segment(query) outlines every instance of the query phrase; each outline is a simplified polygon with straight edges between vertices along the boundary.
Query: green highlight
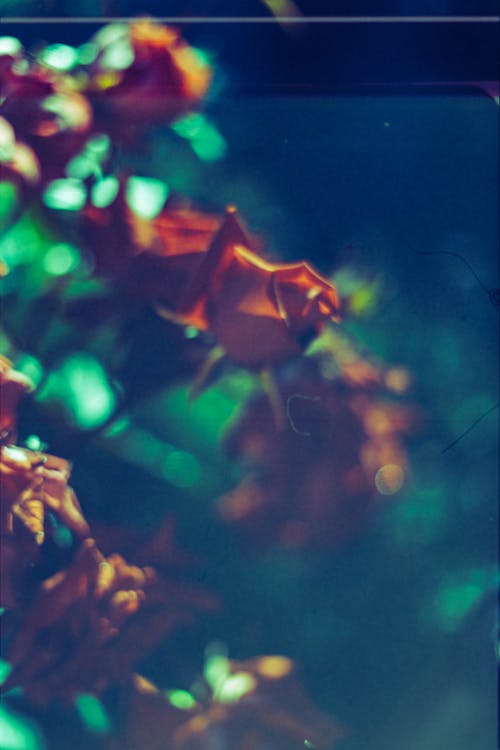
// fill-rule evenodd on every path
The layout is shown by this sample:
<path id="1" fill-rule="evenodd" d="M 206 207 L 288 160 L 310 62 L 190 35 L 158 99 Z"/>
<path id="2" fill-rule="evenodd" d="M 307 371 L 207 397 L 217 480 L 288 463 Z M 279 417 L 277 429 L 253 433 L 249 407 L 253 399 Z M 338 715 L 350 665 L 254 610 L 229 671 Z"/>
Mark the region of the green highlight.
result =
<path id="1" fill-rule="evenodd" d="M 91 194 L 91 201 L 96 207 L 103 208 L 110 205 L 117 196 L 119 188 L 119 180 L 112 175 L 101 180 L 92 187 Z"/>
<path id="2" fill-rule="evenodd" d="M 0 182 L 0 226 L 8 222 L 11 217 L 18 201 L 19 194 L 15 184 L 10 182 Z M 2 155 L 0 151 L 0 159 L 1 161 Z"/>
<path id="3" fill-rule="evenodd" d="M 133 49 L 126 36 L 121 38 L 117 39 L 103 52 L 100 62 L 103 68 L 114 70 L 123 70 L 130 66 L 133 62 L 135 57 Z M 137 106 L 141 106 L 139 102 Z"/>
<path id="4" fill-rule="evenodd" d="M 116 42 L 124 37 L 128 34 L 128 28 L 126 24 L 122 23 L 116 23 L 114 24 L 110 24 L 104 27 L 96 34 L 96 38 L 100 46 L 106 46 Z"/>
<path id="5" fill-rule="evenodd" d="M 12 268 L 22 265 L 31 265 L 36 260 L 42 248 L 46 246 L 46 237 L 42 232 L 35 224 L 29 214 L 25 213 L 13 227 L 0 238 L 0 257 L 6 264 L 8 268 Z"/>
<path id="6" fill-rule="evenodd" d="M 5 707 L 0 704 L 0 728 L 1 750 L 43 750 L 43 746 L 39 737 L 38 733 L 30 724 L 11 712 Z"/>
<path id="7" fill-rule="evenodd" d="M 176 121 L 171 127 L 177 134 L 186 139 L 190 140 L 198 136 L 202 130 L 206 121 L 202 114 L 191 114 Z"/>
<path id="8" fill-rule="evenodd" d="M 65 169 L 67 176 L 74 179 L 83 180 L 96 173 L 96 161 L 84 153 L 76 156 L 68 162 Z"/>
<path id="9" fill-rule="evenodd" d="M 198 483 L 201 475 L 201 468 L 199 463 L 195 456 L 190 453 L 183 451 L 172 451 L 166 458 L 163 467 L 162 475 L 168 481 L 175 486 L 181 488 L 186 488 L 191 487 Z"/>
<path id="10" fill-rule="evenodd" d="M 43 445 L 41 439 L 36 435 L 30 435 L 25 439 L 25 444 L 27 448 L 34 451 L 38 451 L 42 450 Z"/>
<path id="11" fill-rule="evenodd" d="M 132 177 L 127 181 L 126 194 L 126 200 L 130 208 L 138 215 L 143 218 L 150 219 L 154 218 L 161 211 L 168 196 L 169 192 L 168 186 L 161 181 L 152 178 Z"/>
<path id="12" fill-rule="evenodd" d="M 226 142 L 214 127 L 209 130 L 208 127 L 203 135 L 191 141 L 191 145 L 193 150 L 200 159 L 204 161 L 215 161 L 223 157 L 226 152 Z"/>
<path id="13" fill-rule="evenodd" d="M 431 608 L 431 619 L 447 632 L 454 632 L 460 625 L 462 621 L 473 609 L 485 593 L 497 587 L 499 578 L 498 573 L 489 568 L 467 570 L 460 578 L 449 579 L 442 584 L 436 593 Z"/>
<path id="14" fill-rule="evenodd" d="M 67 71 L 73 68 L 78 62 L 79 57 L 78 52 L 76 49 L 68 45 L 62 44 L 54 44 L 45 48 L 41 54 L 40 57 L 41 62 L 58 70 Z"/>
<path id="15" fill-rule="evenodd" d="M 109 136 L 106 134 L 97 134 L 88 140 L 85 146 L 85 151 L 91 153 L 99 161 L 106 159 L 109 154 L 111 143 Z"/>
<path id="16" fill-rule="evenodd" d="M 120 418 L 115 420 L 108 426 L 104 432 L 105 437 L 113 437 L 121 434 L 130 427 L 131 422 L 130 417 L 124 416 Z"/>
<path id="17" fill-rule="evenodd" d="M 92 63 L 96 59 L 98 52 L 98 46 L 92 42 L 88 42 L 81 45 L 78 50 L 78 60 L 82 65 L 86 65 Z"/>
<path id="18" fill-rule="evenodd" d="M 73 540 L 72 534 L 66 527 L 62 526 L 58 526 L 52 533 L 52 537 L 55 543 L 59 548 L 63 549 L 67 549 L 71 547 Z"/>
<path id="19" fill-rule="evenodd" d="M 465 584 L 463 585 L 450 587 L 440 591 L 437 597 L 436 605 L 439 617 L 445 625 L 454 625 L 456 621 L 460 621 L 472 608 L 481 595 L 482 591 L 480 586 L 472 584 Z"/>
<path id="20" fill-rule="evenodd" d="M 191 339 L 197 338 L 200 332 L 199 329 L 193 326 L 187 326 L 184 330 L 184 334 L 186 338 Z"/>
<path id="21" fill-rule="evenodd" d="M 67 359 L 59 369 L 51 373 L 41 393 L 39 398 L 62 402 L 71 415 L 75 423 L 83 429 L 92 429 L 102 424 L 111 415 L 116 403 L 116 397 L 107 379 L 106 373 L 98 361 L 88 354 L 76 354 Z"/>
<path id="22" fill-rule="evenodd" d="M 189 141 L 193 150 L 200 159 L 207 161 L 214 161 L 220 158 L 225 154 L 227 146 L 225 140 L 216 128 L 210 123 L 206 119 L 202 114 L 191 114 L 172 124 L 172 129 L 180 136 Z"/>
<path id="23" fill-rule="evenodd" d="M 47 187 L 43 195 L 43 202 L 50 208 L 58 210 L 78 211 L 84 206 L 86 199 L 86 191 L 82 182 L 75 178 L 69 178 L 65 179 L 60 179 L 52 181 Z"/>
<path id="24" fill-rule="evenodd" d="M 224 680 L 217 690 L 215 697 L 219 702 L 226 703 L 233 703 L 238 701 L 246 694 L 252 691 L 256 685 L 256 679 L 249 673 L 242 672 L 231 675 Z"/>
<path id="25" fill-rule="evenodd" d="M 111 144 L 108 136 L 104 134 L 98 134 L 87 141 L 82 152 L 69 161 L 66 167 L 66 173 L 70 178 L 83 180 L 92 175 L 102 177 L 102 163 L 108 158 Z M 113 176 L 105 179 L 109 180 L 118 181 Z"/>
<path id="26" fill-rule="evenodd" d="M 230 675 L 230 667 L 229 660 L 223 654 L 212 654 L 206 661 L 204 669 L 204 677 L 214 692 L 215 694 L 222 684 L 227 680 Z"/>
<path id="27" fill-rule="evenodd" d="M 0 55 L 9 55 L 14 56 L 22 52 L 22 45 L 20 41 L 16 38 L 11 36 L 2 36 L 0 39 Z"/>
<path id="28" fill-rule="evenodd" d="M 375 281 L 370 284 L 365 284 L 355 291 L 349 300 L 349 310 L 356 315 L 368 315 L 373 312 L 377 304 L 380 290 L 378 281 Z"/>
<path id="29" fill-rule="evenodd" d="M 196 706 L 196 701 L 192 695 L 188 692 L 184 690 L 171 690 L 166 692 L 166 696 L 170 704 L 176 708 L 184 710 L 188 710 Z"/>
<path id="30" fill-rule="evenodd" d="M 73 270 L 79 265 L 80 257 L 78 250 L 70 244 L 64 243 L 58 243 L 50 248 L 47 252 L 43 260 L 43 267 L 48 274 L 55 276 L 62 276 L 67 274 Z"/>
<path id="31" fill-rule="evenodd" d="M 182 386 L 170 389 L 164 399 L 165 417 L 172 426 L 172 438 L 178 438 L 182 444 L 192 446 L 195 453 L 206 452 L 212 455 L 214 445 L 218 443 L 228 423 L 240 401 L 225 394 L 219 384 L 199 395 L 197 399 L 191 402 L 188 387 Z M 189 420 L 185 418 L 189 414 Z"/>
<path id="32" fill-rule="evenodd" d="M 101 734 L 109 732 L 110 728 L 110 721 L 103 705 L 95 696 L 84 693 L 80 693 L 75 700 L 75 706 L 82 722 L 89 731 Z"/>
<path id="33" fill-rule="evenodd" d="M 10 673 L 12 669 L 11 665 L 7 662 L 2 659 L 0 659 L 0 686 L 6 680 Z"/>

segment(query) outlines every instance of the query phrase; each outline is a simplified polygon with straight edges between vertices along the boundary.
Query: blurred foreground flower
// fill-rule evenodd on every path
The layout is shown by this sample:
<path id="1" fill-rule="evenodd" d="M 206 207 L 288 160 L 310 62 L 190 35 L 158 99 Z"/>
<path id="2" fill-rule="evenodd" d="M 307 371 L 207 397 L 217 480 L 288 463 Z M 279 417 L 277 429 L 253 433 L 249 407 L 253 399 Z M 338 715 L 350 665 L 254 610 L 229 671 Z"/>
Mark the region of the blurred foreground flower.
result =
<path id="1" fill-rule="evenodd" d="M 193 108 L 206 93 L 211 79 L 211 70 L 201 55 L 184 41 L 175 29 L 146 20 L 139 20 L 126 24 L 114 24 L 106 26 L 95 35 L 89 44 L 97 49 L 95 59 L 88 67 L 88 80 L 85 91 L 95 109 L 99 126 L 112 133 L 115 138 L 129 140 L 137 135 L 137 129 L 163 122 L 169 122 Z"/>
<path id="2" fill-rule="evenodd" d="M 301 750 L 305 747 L 330 748 L 343 731 L 338 726 L 314 707 L 303 691 L 297 679 L 295 666 L 288 657 L 272 655 L 237 662 L 219 655 L 209 658 L 206 669 L 205 695 L 198 702 L 188 691 L 170 691 L 164 696 L 148 681 L 136 675 L 130 689 L 126 708 L 127 722 L 119 747 L 128 750 L 139 748 L 143 750 L 208 750 L 215 747 L 219 750 L 246 750 L 250 748 L 276 750 Z M 197 692 L 204 692 L 200 684 Z M 111 744 L 113 750 L 119 745 Z"/>
<path id="3" fill-rule="evenodd" d="M 43 184 L 64 175 L 64 168 L 70 159 L 78 153 L 90 132 L 92 123 L 92 112 L 88 100 L 77 91 L 71 78 L 31 61 L 21 49 L 14 54 L 0 54 L 0 114 L 13 128 L 18 140 L 28 145 L 33 151 L 40 166 L 40 176 Z M 22 156 L 23 174 L 28 173 L 33 178 L 36 163 L 25 147 Z"/>
<path id="4" fill-rule="evenodd" d="M 317 361 L 310 360 L 281 384 L 280 391 L 287 404 L 288 421 L 283 428 L 276 427 L 268 400 L 260 397 L 251 401 L 225 441 L 230 456 L 244 462 L 250 471 L 237 488 L 218 500 L 218 510 L 223 518 L 240 529 L 243 535 L 258 546 L 273 542 L 284 546 L 335 545 L 354 533 L 370 513 L 378 495 L 392 495 L 400 490 L 409 471 L 403 437 L 412 432 L 416 414 L 409 408 L 387 399 L 388 391 L 372 389 L 352 382 L 354 368 L 350 368 L 349 379 L 340 377 L 330 380 L 320 375 Z"/>
<path id="5" fill-rule="evenodd" d="M 80 692 L 97 693 L 127 678 L 136 663 L 177 625 L 191 621 L 195 610 L 214 608 L 214 599 L 197 588 L 170 582 L 158 575 L 152 567 L 129 566 L 119 554 L 104 557 L 97 548 L 93 539 L 87 538 L 81 545 L 71 565 L 43 582 L 34 600 L 28 604 L 5 654 L 13 669 L 3 686 L 6 691 L 15 686 L 21 686 L 30 701 L 44 705 L 56 700 L 72 701 Z"/>

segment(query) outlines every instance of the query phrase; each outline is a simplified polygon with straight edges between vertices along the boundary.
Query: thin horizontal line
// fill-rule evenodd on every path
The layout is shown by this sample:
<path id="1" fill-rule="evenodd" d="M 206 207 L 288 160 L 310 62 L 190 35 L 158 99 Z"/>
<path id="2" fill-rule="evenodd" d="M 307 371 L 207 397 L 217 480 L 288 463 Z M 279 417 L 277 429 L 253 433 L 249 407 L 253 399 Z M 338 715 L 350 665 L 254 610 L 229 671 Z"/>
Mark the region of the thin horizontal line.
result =
<path id="1" fill-rule="evenodd" d="M 239 23 L 274 24 L 384 24 L 418 24 L 441 23 L 455 24 L 466 23 L 479 23 L 484 24 L 499 23 L 500 16 L 346 16 L 332 17 L 328 16 L 256 17 L 213 17 L 153 16 L 154 20 L 159 22 L 188 24 L 205 23 L 226 23 L 230 24 Z M 92 24 L 114 22 L 127 22 L 141 16 L 133 17 L 97 17 L 93 16 L 85 17 L 4 17 L 0 19 L 5 23 L 28 24 L 40 23 L 47 24 L 56 24 L 87 23 Z"/>

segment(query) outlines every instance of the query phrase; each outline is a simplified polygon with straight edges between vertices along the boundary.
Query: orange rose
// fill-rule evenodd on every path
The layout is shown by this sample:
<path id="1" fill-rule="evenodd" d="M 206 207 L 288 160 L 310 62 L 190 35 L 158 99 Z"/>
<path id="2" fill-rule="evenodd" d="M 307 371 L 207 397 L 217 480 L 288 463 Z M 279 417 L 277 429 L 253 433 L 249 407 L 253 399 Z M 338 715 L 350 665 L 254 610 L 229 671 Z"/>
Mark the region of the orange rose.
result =
<path id="1" fill-rule="evenodd" d="M 179 306 L 179 317 L 184 323 L 212 331 L 229 357 L 239 364 L 249 367 L 260 367 L 280 361 L 299 353 L 320 330 L 328 319 L 338 320 L 339 302 L 335 289 L 330 282 L 319 274 L 305 262 L 283 264 L 268 262 L 249 249 L 250 241 L 236 218 L 235 210 L 230 208 L 225 220 L 206 253 Z"/>
<path id="2" fill-rule="evenodd" d="M 124 180 L 112 206 L 99 208 L 89 205 L 84 212 L 84 233 L 95 255 L 97 269 L 118 280 L 129 293 L 158 307 L 164 316 L 181 324 L 211 331 L 230 359 L 245 367 L 258 368 L 278 362 L 298 354 L 321 330 L 328 319 L 338 320 L 340 305 L 336 291 L 330 282 L 306 263 L 274 263 L 266 261 L 250 248 L 257 243 L 240 224 L 234 208 L 230 207 L 224 218 L 186 208 L 175 208 L 168 202 L 156 218 L 148 221 L 136 215 L 126 203 L 126 184 Z"/>

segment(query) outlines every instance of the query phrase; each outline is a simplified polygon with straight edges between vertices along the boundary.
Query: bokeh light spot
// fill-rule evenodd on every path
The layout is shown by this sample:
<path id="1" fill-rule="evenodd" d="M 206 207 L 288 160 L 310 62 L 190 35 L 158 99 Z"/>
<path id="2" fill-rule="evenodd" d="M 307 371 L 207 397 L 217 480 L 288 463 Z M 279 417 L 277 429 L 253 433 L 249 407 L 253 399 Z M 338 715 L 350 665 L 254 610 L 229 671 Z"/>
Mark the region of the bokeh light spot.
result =
<path id="1" fill-rule="evenodd" d="M 80 64 L 87 65 L 91 63 L 96 59 L 98 52 L 98 46 L 91 42 L 83 43 L 78 49 L 78 57 Z"/>
<path id="2" fill-rule="evenodd" d="M 96 165 L 95 161 L 84 153 L 76 156 L 68 162 L 65 169 L 67 176 L 71 178 L 82 180 L 96 173 Z"/>
<path id="3" fill-rule="evenodd" d="M 215 126 L 208 122 L 204 116 L 198 113 L 189 115 L 176 122 L 172 127 L 177 134 L 189 141 L 193 150 L 200 159 L 208 161 L 214 161 L 220 158 L 225 154 L 227 146 L 224 139 Z"/>
<path id="4" fill-rule="evenodd" d="M 117 178 L 113 176 L 109 176 L 97 182 L 92 188 L 91 193 L 91 202 L 97 207 L 102 208 L 111 204 L 117 195 L 119 188 L 119 182 Z"/>
<path id="5" fill-rule="evenodd" d="M 110 137 L 106 134 L 97 134 L 88 140 L 85 147 L 86 151 L 92 154 L 100 161 L 104 160 L 109 154 L 111 144 Z"/>
<path id="6" fill-rule="evenodd" d="M 39 394 L 41 401 L 46 399 L 62 402 L 76 424 L 83 429 L 92 429 L 102 424 L 111 414 L 116 403 L 116 397 L 110 385 L 103 367 L 92 356 L 85 354 L 75 354 L 65 360 L 61 367 L 50 374 L 43 388 Z"/>
<path id="7" fill-rule="evenodd" d="M 9 711 L 2 705 L 0 705 L 0 728 L 1 746 L 2 750 L 42 750 L 42 746 L 37 733 L 31 725 Z"/>
<path id="8" fill-rule="evenodd" d="M 219 702 L 226 703 L 232 703 L 237 701 L 246 694 L 252 691 L 256 686 L 256 681 L 253 675 L 245 672 L 241 672 L 229 676 L 221 683 L 216 692 L 215 697 Z"/>
<path id="9" fill-rule="evenodd" d="M 128 32 L 128 26 L 124 23 L 116 23 L 114 24 L 109 24 L 100 29 L 95 37 L 99 45 L 103 47 L 112 44 L 126 36 Z"/>
<path id="10" fill-rule="evenodd" d="M 411 378 L 409 372 L 403 368 L 390 368 L 385 375 L 385 383 L 388 388 L 395 393 L 401 394 L 407 391 L 411 383 Z"/>
<path id="11" fill-rule="evenodd" d="M 166 696 L 170 704 L 177 708 L 184 710 L 192 709 L 196 705 L 196 701 L 193 697 L 188 691 L 178 689 L 174 690 L 167 691 Z"/>
<path id="12" fill-rule="evenodd" d="M 180 119 L 173 123 L 172 128 L 177 134 L 186 139 L 190 140 L 200 134 L 205 122 L 205 118 L 200 114 L 190 114 Z"/>
<path id="13" fill-rule="evenodd" d="M 17 38 L 10 36 L 2 36 L 0 39 L 0 55 L 9 55 L 14 56 L 22 51 L 22 47 L 21 43 Z"/>
<path id="14" fill-rule="evenodd" d="M 72 535 L 69 529 L 59 524 L 52 533 L 52 537 L 56 545 L 61 549 L 68 549 L 72 546 L 73 539 Z"/>
<path id="15" fill-rule="evenodd" d="M 213 653 L 206 661 L 204 671 L 204 677 L 215 693 L 220 686 L 230 675 L 230 666 L 228 658 L 222 654 Z"/>
<path id="16" fill-rule="evenodd" d="M 10 673 L 12 669 L 11 665 L 9 663 L 2 659 L 0 659 L 0 686 L 6 680 Z"/>
<path id="17" fill-rule="evenodd" d="M 131 45 L 126 37 L 122 37 L 117 39 L 106 49 L 104 51 L 101 58 L 101 63 L 102 67 L 113 70 L 123 70 L 130 66 L 133 62 L 135 57 L 133 49 Z"/>
<path id="18" fill-rule="evenodd" d="M 74 67 L 78 62 L 78 51 L 74 48 L 68 45 L 62 44 L 54 44 L 45 48 L 41 54 L 40 57 L 42 63 L 61 71 L 67 71 Z"/>
<path id="19" fill-rule="evenodd" d="M 43 260 L 43 267 L 48 274 L 55 276 L 62 276 L 74 270 L 79 264 L 80 258 L 78 251 L 74 246 L 66 243 L 58 243 L 50 248 L 47 252 Z"/>
<path id="20" fill-rule="evenodd" d="M 131 177 L 128 181 L 126 191 L 126 200 L 131 209 L 142 218 L 151 219 L 155 217 L 161 210 L 168 196 L 169 190 L 167 185 L 162 181 L 150 178 Z"/>
<path id="21" fill-rule="evenodd" d="M 285 676 L 291 672 L 293 667 L 292 661 L 286 657 L 277 655 L 261 657 L 257 663 L 257 671 L 263 676 L 269 679 L 279 679 Z"/>
<path id="22" fill-rule="evenodd" d="M 110 727 L 110 723 L 107 714 L 103 705 L 95 696 L 84 693 L 80 693 L 75 700 L 75 705 L 78 713 L 83 723 L 90 731 L 101 734 L 109 731 Z"/>
<path id="23" fill-rule="evenodd" d="M 43 195 L 43 202 L 50 208 L 60 210 L 67 210 L 76 211 L 81 209 L 85 203 L 86 199 L 86 191 L 82 182 L 75 178 L 69 178 L 65 179 L 60 179 L 52 181 L 47 187 Z"/>
<path id="24" fill-rule="evenodd" d="M 397 493 L 403 485 L 405 477 L 404 471 L 399 465 L 393 464 L 386 464 L 377 470 L 375 477 L 375 484 L 379 493 L 385 495 L 391 495 Z"/>
<path id="25" fill-rule="evenodd" d="M 33 434 L 26 437 L 25 444 L 27 448 L 33 451 L 39 451 L 43 449 L 43 444 L 39 436 Z"/>

